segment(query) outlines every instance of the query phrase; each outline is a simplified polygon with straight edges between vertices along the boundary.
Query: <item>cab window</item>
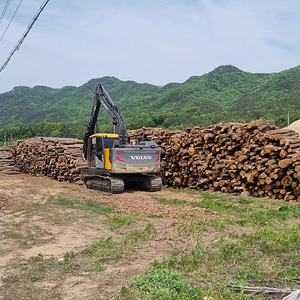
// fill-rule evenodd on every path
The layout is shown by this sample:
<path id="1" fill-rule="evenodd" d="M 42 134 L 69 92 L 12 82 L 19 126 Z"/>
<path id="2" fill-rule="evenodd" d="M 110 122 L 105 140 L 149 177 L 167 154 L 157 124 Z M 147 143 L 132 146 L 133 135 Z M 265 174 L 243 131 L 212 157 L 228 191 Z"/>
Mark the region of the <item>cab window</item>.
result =
<path id="1" fill-rule="evenodd" d="M 104 144 L 104 148 L 111 148 L 115 147 L 115 145 L 118 140 L 119 139 L 113 138 L 104 138 L 103 140 Z"/>

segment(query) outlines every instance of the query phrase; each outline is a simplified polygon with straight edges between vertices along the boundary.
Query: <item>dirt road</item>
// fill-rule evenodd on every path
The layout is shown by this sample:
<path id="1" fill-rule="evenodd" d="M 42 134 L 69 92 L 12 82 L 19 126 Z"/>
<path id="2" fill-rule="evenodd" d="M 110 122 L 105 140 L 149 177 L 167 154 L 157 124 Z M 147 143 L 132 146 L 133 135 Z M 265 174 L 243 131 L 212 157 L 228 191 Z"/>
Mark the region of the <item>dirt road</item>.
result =
<path id="1" fill-rule="evenodd" d="M 118 295 L 120 290 L 132 276 L 142 274 L 148 269 L 155 260 L 161 260 L 169 255 L 175 248 L 183 252 L 194 247 L 196 242 L 193 238 L 189 239 L 178 236 L 178 223 L 188 220 L 205 218 L 203 209 L 194 207 L 188 203 L 200 198 L 198 194 L 184 193 L 166 189 L 153 193 L 137 191 L 127 191 L 122 194 L 114 195 L 101 193 L 87 189 L 83 186 L 22 174 L 11 176 L 0 176 L 0 237 L 1 241 L 0 254 L 0 299 L 112 299 Z M 101 270 L 94 272 L 95 268 L 84 268 L 84 264 L 91 263 L 87 260 L 71 264 L 71 258 L 83 259 L 82 251 L 100 239 L 107 242 L 114 241 L 115 248 L 106 247 L 105 258 L 102 253 Z M 81 205 L 85 201 L 93 201 L 115 209 L 109 213 L 99 214 L 78 209 L 77 205 Z M 128 242 L 130 234 L 150 227 L 155 229 L 142 242 Z M 186 201 L 181 205 L 162 205 L 159 199 L 180 199 Z M 59 205 L 57 199 L 72 199 L 74 205 Z M 128 220 L 124 226 L 113 226 L 112 220 Z M 203 238 L 212 239 L 214 235 L 210 234 Z M 96 260 L 92 256 L 90 260 Z"/>

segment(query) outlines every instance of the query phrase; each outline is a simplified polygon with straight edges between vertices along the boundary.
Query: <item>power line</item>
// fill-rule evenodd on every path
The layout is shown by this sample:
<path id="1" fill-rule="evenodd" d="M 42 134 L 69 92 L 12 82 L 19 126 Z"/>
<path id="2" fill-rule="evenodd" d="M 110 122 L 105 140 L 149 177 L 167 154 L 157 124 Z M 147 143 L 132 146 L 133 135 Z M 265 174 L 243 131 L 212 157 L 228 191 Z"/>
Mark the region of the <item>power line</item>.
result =
<path id="1" fill-rule="evenodd" d="M 1 68 L 0 71 L 1 72 L 4 70 L 14 53 L 18 50 L 19 50 L 21 45 L 25 39 L 31 29 L 41 13 L 47 4 L 50 0 L 45 0 L 44 2 L 38 11 L 29 25 L 16 45 L 4 63 Z"/>
<path id="2" fill-rule="evenodd" d="M 9 27 L 17 12 L 22 2 L 22 0 L 20 0 L 20 1 L 12 17 L 5 30 L 3 34 L 0 39 L 0 43 L 1 42 Z"/>
<path id="3" fill-rule="evenodd" d="M 9 5 L 11 1 L 12 0 L 7 0 L 7 1 L 0 17 L 0 25 L 2 21 Z"/>

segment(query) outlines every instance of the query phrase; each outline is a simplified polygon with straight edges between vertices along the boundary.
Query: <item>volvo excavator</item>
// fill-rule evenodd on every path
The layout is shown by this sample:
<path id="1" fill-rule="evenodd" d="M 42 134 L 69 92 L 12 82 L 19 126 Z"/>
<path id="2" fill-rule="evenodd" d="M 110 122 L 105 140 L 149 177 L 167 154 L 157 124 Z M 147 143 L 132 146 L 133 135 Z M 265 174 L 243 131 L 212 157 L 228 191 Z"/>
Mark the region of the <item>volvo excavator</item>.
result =
<path id="1" fill-rule="evenodd" d="M 127 185 L 131 187 L 151 191 L 157 191 L 162 189 L 162 181 L 158 175 L 160 168 L 160 151 L 155 142 L 146 140 L 136 144 L 133 142 L 128 141 L 126 124 L 123 117 L 118 108 L 113 102 L 101 83 L 99 83 L 95 89 L 94 102 L 89 122 L 86 129 L 83 141 L 83 157 L 87 162 L 87 167 L 81 170 L 81 177 L 87 187 L 101 191 L 113 193 L 122 193 Z M 99 111 L 102 106 L 111 120 L 114 128 L 114 133 L 94 133 Z"/>

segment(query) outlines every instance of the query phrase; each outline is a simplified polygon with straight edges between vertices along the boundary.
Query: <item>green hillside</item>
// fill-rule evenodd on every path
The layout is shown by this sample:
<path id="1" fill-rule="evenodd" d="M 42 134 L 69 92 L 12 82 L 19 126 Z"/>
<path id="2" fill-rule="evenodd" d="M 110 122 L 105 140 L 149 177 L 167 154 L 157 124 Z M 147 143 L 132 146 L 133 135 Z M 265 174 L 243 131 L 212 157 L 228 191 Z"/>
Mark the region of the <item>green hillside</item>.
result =
<path id="1" fill-rule="evenodd" d="M 105 77 L 91 80 L 80 87 L 67 86 L 60 89 L 55 89 L 43 86 L 30 87 L 16 87 L 11 91 L 0 95 L 0 131 L 2 138 L 4 131 L 18 138 L 40 135 L 51 135 L 77 137 L 82 138 L 89 117 L 93 102 L 94 90 L 98 83 L 102 82 L 107 91 L 124 116 L 129 130 L 146 126 L 180 129 L 192 126 L 204 126 L 220 122 L 236 121 L 245 122 L 260 118 L 267 120 L 275 120 L 277 125 L 281 127 L 286 125 L 288 111 L 291 116 L 291 121 L 300 118 L 300 66 L 277 73 L 263 74 L 257 74 L 245 72 L 233 66 L 221 66 L 202 76 L 193 76 L 183 83 L 171 83 L 162 87 L 151 85 L 146 83 L 142 84 L 131 81 L 122 81 L 114 77 Z M 111 124 L 103 110 L 100 115 L 99 127 L 101 131 L 111 131 Z"/>

